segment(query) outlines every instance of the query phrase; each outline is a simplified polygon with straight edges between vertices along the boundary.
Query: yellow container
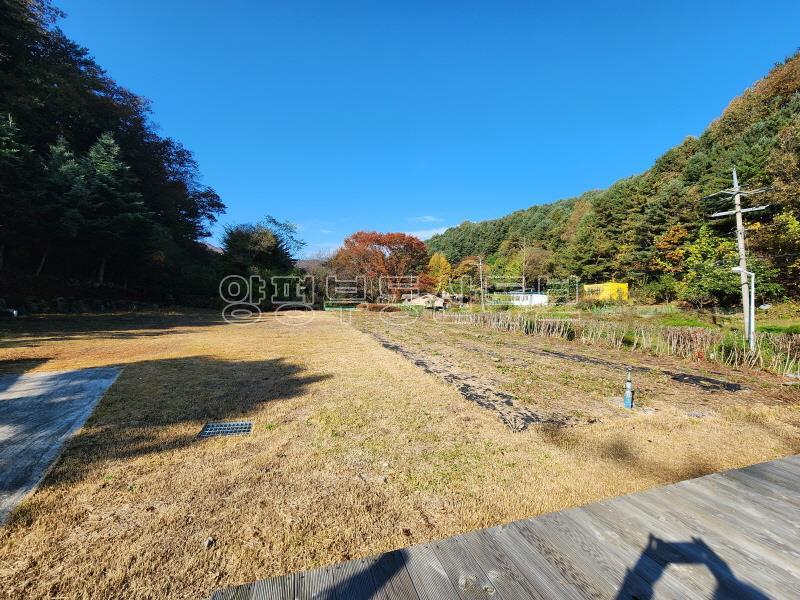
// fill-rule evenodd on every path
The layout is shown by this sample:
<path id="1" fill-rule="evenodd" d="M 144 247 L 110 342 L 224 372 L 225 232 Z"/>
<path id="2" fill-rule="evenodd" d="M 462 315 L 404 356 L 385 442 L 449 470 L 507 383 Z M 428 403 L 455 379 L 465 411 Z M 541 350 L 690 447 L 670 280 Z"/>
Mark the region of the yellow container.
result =
<path id="1" fill-rule="evenodd" d="M 611 301 L 627 301 L 629 297 L 629 289 L 627 283 L 609 282 L 597 284 L 587 284 L 583 286 L 583 293 L 585 297 L 593 299 Z"/>

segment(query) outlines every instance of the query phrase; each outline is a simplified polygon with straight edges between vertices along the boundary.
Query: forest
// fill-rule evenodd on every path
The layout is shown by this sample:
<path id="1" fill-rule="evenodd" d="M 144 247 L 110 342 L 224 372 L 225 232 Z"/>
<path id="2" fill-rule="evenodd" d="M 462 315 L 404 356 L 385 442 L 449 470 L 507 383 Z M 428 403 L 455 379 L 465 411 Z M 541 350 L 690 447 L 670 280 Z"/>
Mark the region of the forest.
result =
<path id="1" fill-rule="evenodd" d="M 63 15 L 47 0 L 0 0 L 0 282 L 5 299 L 74 295 L 117 296 L 192 303 L 214 298 L 222 274 L 246 272 L 255 267 L 282 273 L 294 268 L 292 254 L 301 246 L 291 225 L 266 217 L 262 223 L 228 226 L 221 249 L 202 242 L 226 206 L 213 188 L 202 183 L 199 168 L 191 151 L 174 139 L 160 135 L 152 121 L 149 101 L 120 86 L 96 63 L 87 50 L 67 38 L 57 25 Z"/>
<path id="2" fill-rule="evenodd" d="M 261 222 L 227 226 L 220 249 L 204 241 L 226 206 L 214 189 L 203 182 L 194 154 L 178 141 L 161 135 L 152 120 L 150 102 L 116 83 L 84 48 L 67 38 L 57 25 L 63 15 L 47 0 L 0 0 L 0 294 L 4 299 L 82 295 L 133 297 L 188 304 L 213 303 L 220 279 L 226 274 L 284 274 L 298 271 L 295 259 L 303 246 L 294 226 L 266 215 Z M 793 55 L 734 100 L 700 137 L 689 137 L 657 159 L 650 170 L 580 196 L 531 207 L 494 220 L 458 225 L 424 243 L 400 234 L 359 232 L 349 237 L 317 274 L 366 272 L 372 280 L 384 274 L 422 274 L 425 289 L 442 290 L 451 278 L 476 274 L 479 257 L 486 275 L 533 279 L 575 277 L 585 284 L 612 280 L 631 283 L 639 299 L 648 302 L 682 300 L 698 307 L 736 304 L 740 285 L 729 269 L 737 263 L 733 218 L 710 219 L 712 213 L 731 208 L 729 199 L 705 197 L 730 186 L 734 166 L 745 188 L 769 187 L 768 192 L 745 201 L 768 205 L 768 209 L 746 214 L 749 263 L 757 275 L 759 302 L 800 295 L 800 54 Z"/>
<path id="3" fill-rule="evenodd" d="M 697 138 L 691 137 L 662 155 L 648 171 L 619 181 L 606 190 L 588 191 L 578 197 L 531 207 L 491 221 L 466 222 L 428 240 L 429 252 L 443 254 L 453 265 L 475 256 L 483 256 L 492 272 L 505 276 L 550 277 L 576 276 L 585 283 L 613 280 L 632 283 L 642 299 L 653 301 L 681 299 L 697 306 L 736 303 L 739 282 L 729 271 L 737 263 L 733 218 L 710 219 L 712 213 L 733 208 L 729 198 L 703 198 L 731 186 L 732 168 L 736 168 L 744 188 L 770 187 L 768 192 L 747 200 L 747 205 L 768 204 L 768 210 L 746 214 L 746 241 L 761 300 L 800 296 L 800 76 L 800 54 L 795 54 L 730 103 L 722 115 Z"/>

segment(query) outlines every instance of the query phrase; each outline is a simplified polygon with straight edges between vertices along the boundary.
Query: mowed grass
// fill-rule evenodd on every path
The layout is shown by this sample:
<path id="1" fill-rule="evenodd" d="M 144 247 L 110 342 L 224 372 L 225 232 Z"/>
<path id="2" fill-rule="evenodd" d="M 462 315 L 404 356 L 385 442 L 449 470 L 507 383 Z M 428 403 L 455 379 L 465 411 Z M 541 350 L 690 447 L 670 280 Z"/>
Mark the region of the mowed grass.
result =
<path id="1" fill-rule="evenodd" d="M 0 532 L 0 594 L 9 597 L 198 598 L 221 587 L 331 563 L 509 521 L 800 451 L 800 414 L 796 402 L 761 404 L 754 392 L 702 419 L 667 410 L 578 427 L 536 428 L 513 434 L 491 413 L 462 398 L 459 393 L 330 313 L 318 313 L 304 327 L 271 318 L 248 326 L 225 325 L 214 313 L 170 314 L 45 317 L 0 325 L 0 370 L 14 372 L 120 365 L 126 368 L 38 491 L 18 508 Z M 196 435 L 206 420 L 254 420 L 252 436 L 198 441 Z M 582 365 L 574 364 L 571 376 L 580 376 Z"/>

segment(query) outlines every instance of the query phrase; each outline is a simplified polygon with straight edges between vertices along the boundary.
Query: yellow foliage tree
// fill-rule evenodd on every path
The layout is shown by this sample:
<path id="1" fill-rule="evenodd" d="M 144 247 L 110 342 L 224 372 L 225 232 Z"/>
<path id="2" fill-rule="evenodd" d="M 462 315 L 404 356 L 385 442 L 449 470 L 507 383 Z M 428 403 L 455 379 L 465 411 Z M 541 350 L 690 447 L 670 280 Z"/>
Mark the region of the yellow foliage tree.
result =
<path id="1" fill-rule="evenodd" d="M 446 290 L 450 280 L 452 269 L 451 265 L 444 254 L 436 252 L 432 255 L 428 264 L 428 274 L 434 285 L 437 293 Z"/>

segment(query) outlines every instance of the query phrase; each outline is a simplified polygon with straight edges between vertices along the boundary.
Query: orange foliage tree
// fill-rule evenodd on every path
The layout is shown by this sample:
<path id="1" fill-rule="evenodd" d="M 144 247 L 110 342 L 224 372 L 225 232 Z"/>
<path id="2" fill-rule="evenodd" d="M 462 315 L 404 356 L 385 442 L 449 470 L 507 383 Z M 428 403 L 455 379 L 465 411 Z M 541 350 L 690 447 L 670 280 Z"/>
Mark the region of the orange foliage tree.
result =
<path id="1" fill-rule="evenodd" d="M 381 276 L 400 276 L 419 275 L 425 268 L 427 261 L 427 247 L 419 238 L 402 233 L 384 233 L 359 231 L 346 238 L 342 246 L 329 261 L 330 268 L 338 275 L 345 277 L 366 276 L 368 283 L 368 294 L 371 300 L 377 296 L 379 287 L 378 281 Z"/>

